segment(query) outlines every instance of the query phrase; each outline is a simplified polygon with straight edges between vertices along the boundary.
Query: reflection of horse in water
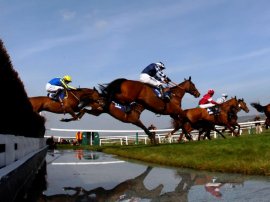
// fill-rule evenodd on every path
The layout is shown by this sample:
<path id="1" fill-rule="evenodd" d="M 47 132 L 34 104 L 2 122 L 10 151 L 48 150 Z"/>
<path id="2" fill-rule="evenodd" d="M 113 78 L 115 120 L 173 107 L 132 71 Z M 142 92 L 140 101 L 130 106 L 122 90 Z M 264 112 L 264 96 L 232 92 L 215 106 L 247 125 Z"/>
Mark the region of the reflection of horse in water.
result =
<path id="1" fill-rule="evenodd" d="M 152 201 L 189 201 L 189 197 L 190 191 L 193 186 L 205 186 L 209 188 L 204 190 L 216 197 L 214 192 L 211 192 L 211 188 L 219 183 L 219 185 L 223 186 L 226 184 L 233 188 L 237 185 L 242 185 L 245 179 L 242 175 L 237 176 L 233 175 L 220 174 L 217 176 L 213 176 L 205 174 L 197 174 L 196 172 L 177 170 L 174 176 L 175 177 L 180 179 L 178 184 L 175 187 L 173 191 L 168 191 L 164 190 L 165 184 L 159 184 L 155 189 L 150 190 L 145 187 L 146 181 L 150 180 L 152 182 L 150 178 L 146 179 L 152 170 L 152 167 L 147 167 L 147 169 L 141 174 L 133 179 L 129 179 L 119 184 L 113 188 L 108 190 L 104 189 L 103 187 L 99 187 L 88 191 L 81 187 L 65 187 L 64 190 L 68 193 L 68 191 L 74 191 L 72 195 L 66 194 L 60 194 L 48 196 L 42 195 L 42 200 L 38 201 L 56 202 L 65 201 L 69 202 L 82 201 L 95 201 L 99 202 L 108 201 L 139 201 L 143 200 Z M 167 181 L 166 183 L 171 186 L 170 182 Z M 218 190 L 219 194 L 221 194 L 221 190 Z"/>
<path id="2" fill-rule="evenodd" d="M 53 100 L 50 98 L 46 96 L 30 97 L 29 99 L 32 105 L 35 112 L 48 111 L 54 113 L 63 114 L 68 113 L 73 117 L 72 120 L 78 120 L 78 118 L 75 112 L 79 112 L 84 110 L 83 107 L 90 105 L 90 106 L 96 104 L 100 104 L 99 94 L 97 90 L 95 89 L 84 88 L 80 88 L 76 90 L 67 90 L 66 92 L 66 96 L 63 101 L 63 105 L 58 101 Z"/>
<path id="3" fill-rule="evenodd" d="M 142 83 L 142 82 L 123 79 L 117 79 L 110 83 L 104 88 L 102 89 L 102 93 L 108 102 L 114 101 L 120 104 L 127 105 L 133 102 L 139 104 L 144 108 L 153 112 L 157 114 L 169 115 L 173 118 L 180 117 L 184 117 L 183 111 L 181 108 L 181 102 L 184 95 L 187 92 L 195 97 L 199 97 L 200 93 L 196 88 L 190 77 L 190 78 L 186 80 L 178 85 L 172 87 L 168 90 L 171 92 L 171 97 L 170 101 L 166 101 L 162 99 L 157 96 L 154 90 L 150 85 Z M 140 128 L 144 129 L 151 140 L 155 143 L 155 138 L 153 134 L 144 126 Z"/>
<path id="4" fill-rule="evenodd" d="M 257 111 L 265 114 L 266 115 L 265 126 L 267 130 L 270 125 L 270 104 L 264 106 L 259 103 L 251 103 L 251 107 L 252 105 Z"/>
<path id="5" fill-rule="evenodd" d="M 42 196 L 47 202 L 51 201 L 58 202 L 65 200 L 66 201 L 96 201 L 100 202 L 105 201 L 118 201 L 131 199 L 142 198 L 154 199 L 155 197 L 160 195 L 162 188 L 163 190 L 163 185 L 158 185 L 155 189 L 151 190 L 147 189 L 144 184 L 145 179 L 152 169 L 152 167 L 147 167 L 147 169 L 141 174 L 133 179 L 129 179 L 119 184 L 112 189 L 108 190 L 104 189 L 103 187 L 99 187 L 88 191 L 80 187 L 74 187 L 76 188 L 68 187 L 63 188 L 67 191 L 71 190 L 75 191 L 75 194 L 71 195 L 62 194 L 50 196 Z"/>

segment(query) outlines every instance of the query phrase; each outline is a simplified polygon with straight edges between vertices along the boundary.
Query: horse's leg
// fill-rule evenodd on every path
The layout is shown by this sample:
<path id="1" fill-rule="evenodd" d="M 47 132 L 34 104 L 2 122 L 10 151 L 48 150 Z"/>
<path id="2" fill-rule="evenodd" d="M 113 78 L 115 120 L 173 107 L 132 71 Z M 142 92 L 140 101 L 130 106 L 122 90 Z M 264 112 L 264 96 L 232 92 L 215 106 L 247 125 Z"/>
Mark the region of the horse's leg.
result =
<path id="1" fill-rule="evenodd" d="M 133 124 L 143 129 L 148 136 L 150 140 L 151 143 L 153 144 L 157 144 L 155 134 L 155 132 L 150 132 L 150 130 L 148 130 L 148 128 L 139 120 L 133 123 Z"/>
<path id="2" fill-rule="evenodd" d="M 198 141 L 200 141 L 200 139 L 201 133 L 199 131 L 198 137 Z"/>
<path id="3" fill-rule="evenodd" d="M 183 135 L 184 134 L 186 138 L 190 141 L 192 141 L 193 140 L 191 134 L 190 134 L 193 129 L 189 122 L 186 122 L 182 127 L 182 137 Z"/>
<path id="4" fill-rule="evenodd" d="M 241 127 L 237 122 L 235 127 L 234 125 L 234 130 L 237 125 L 238 129 L 237 134 L 240 135 L 240 127 Z"/>
<path id="5" fill-rule="evenodd" d="M 61 119 L 62 122 L 68 122 L 77 120 L 81 119 L 86 112 L 87 111 L 83 109 L 81 110 L 80 111 L 80 112 L 76 114 L 74 114 L 76 115 L 71 118 Z"/>
<path id="6" fill-rule="evenodd" d="M 211 140 L 211 136 L 210 133 L 211 131 L 212 130 L 208 129 L 205 134 L 206 137 L 210 140 Z"/>
<path id="7" fill-rule="evenodd" d="M 223 133 L 219 131 L 219 130 L 214 127 L 213 130 L 217 132 L 219 134 L 225 139 L 227 138 L 223 135 Z"/>
<path id="8" fill-rule="evenodd" d="M 233 127 L 234 126 L 232 126 L 228 124 L 226 124 L 226 126 L 230 131 L 233 135 L 238 136 L 240 136 L 236 133 L 235 132 L 235 131 Z"/>
<path id="9" fill-rule="evenodd" d="M 157 144 L 155 134 L 155 132 L 150 132 L 150 130 L 141 122 L 140 117 L 141 111 L 133 110 L 128 113 L 124 113 L 123 111 L 119 110 L 110 110 L 110 114 L 117 119 L 127 123 L 131 123 L 139 127 L 144 130 L 144 131 L 148 136 L 150 140 L 151 143 L 156 144 Z"/>
<path id="10" fill-rule="evenodd" d="M 226 132 L 227 127 L 226 126 L 222 129 L 222 134 L 225 130 Z"/>

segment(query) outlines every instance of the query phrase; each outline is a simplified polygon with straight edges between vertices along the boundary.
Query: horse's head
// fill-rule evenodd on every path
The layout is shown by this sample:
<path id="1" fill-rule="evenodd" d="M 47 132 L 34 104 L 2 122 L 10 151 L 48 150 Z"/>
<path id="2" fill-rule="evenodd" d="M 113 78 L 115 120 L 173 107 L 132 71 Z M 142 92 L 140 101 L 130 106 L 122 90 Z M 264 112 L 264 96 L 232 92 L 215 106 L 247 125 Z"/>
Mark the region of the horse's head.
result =
<path id="1" fill-rule="evenodd" d="M 104 97 L 100 94 L 96 88 L 94 86 L 93 91 L 93 95 L 92 93 L 93 101 L 94 101 L 98 103 L 99 105 L 104 106 L 105 105 L 105 101 Z"/>
<path id="2" fill-rule="evenodd" d="M 246 103 L 243 98 L 242 99 L 238 99 L 238 105 L 241 109 L 247 113 L 249 112 L 249 108 L 248 108 Z"/>
<path id="3" fill-rule="evenodd" d="M 237 96 L 233 97 L 220 105 L 221 109 L 224 111 L 231 111 L 236 113 L 237 112 L 241 109 L 240 108 L 238 104 L 238 101 L 236 97 Z"/>
<path id="4" fill-rule="evenodd" d="M 104 105 L 104 100 L 102 96 L 95 87 L 93 89 L 87 88 L 80 88 L 74 91 L 73 91 L 76 96 L 81 100 L 79 101 L 84 101 L 88 104 L 95 104 L 95 103 L 102 106 Z"/>
<path id="5" fill-rule="evenodd" d="M 184 82 L 180 83 L 181 84 L 177 85 L 185 90 L 185 92 L 191 93 L 190 94 L 197 98 L 200 96 L 200 93 L 193 82 L 191 81 L 191 77 L 188 78 L 190 79 L 184 79 Z"/>

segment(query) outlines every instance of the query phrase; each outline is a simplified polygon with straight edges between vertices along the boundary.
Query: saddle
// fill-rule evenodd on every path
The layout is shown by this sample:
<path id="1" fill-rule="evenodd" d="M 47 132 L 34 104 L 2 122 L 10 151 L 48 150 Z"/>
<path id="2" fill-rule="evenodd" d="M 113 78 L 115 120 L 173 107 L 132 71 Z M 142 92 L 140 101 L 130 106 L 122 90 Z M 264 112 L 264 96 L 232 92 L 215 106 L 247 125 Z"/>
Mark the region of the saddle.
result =
<path id="1" fill-rule="evenodd" d="M 131 107 L 133 106 L 131 105 L 135 103 L 131 103 L 128 105 L 124 105 L 117 103 L 114 101 L 112 101 L 115 107 L 116 108 L 117 108 L 124 112 L 124 113 L 128 113 L 131 112 L 132 108 Z"/>
<path id="2" fill-rule="evenodd" d="M 65 91 L 62 91 L 58 92 L 52 92 L 47 94 L 48 97 L 55 101 L 59 101 L 64 99 L 66 96 L 66 95 Z"/>
<path id="3" fill-rule="evenodd" d="M 215 106 L 207 108 L 208 113 L 211 115 L 216 115 L 214 116 L 219 115 L 220 111 L 220 108 L 218 106 Z"/>
<path id="4" fill-rule="evenodd" d="M 160 98 L 166 102 L 170 102 L 171 96 L 171 92 L 168 90 L 164 92 L 164 89 L 160 89 L 160 88 L 155 87 L 154 86 L 153 91 L 156 95 L 156 96 Z"/>

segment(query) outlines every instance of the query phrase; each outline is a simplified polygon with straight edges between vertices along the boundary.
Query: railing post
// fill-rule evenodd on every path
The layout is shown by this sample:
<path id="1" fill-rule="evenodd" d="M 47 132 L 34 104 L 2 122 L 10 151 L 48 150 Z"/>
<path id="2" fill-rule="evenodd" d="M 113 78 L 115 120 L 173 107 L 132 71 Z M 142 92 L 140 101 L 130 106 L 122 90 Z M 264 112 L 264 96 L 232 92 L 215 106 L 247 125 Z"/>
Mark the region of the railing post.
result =
<path id="1" fill-rule="evenodd" d="M 135 144 L 138 144 L 139 140 L 138 142 L 138 132 L 136 132 L 136 139 Z"/>

